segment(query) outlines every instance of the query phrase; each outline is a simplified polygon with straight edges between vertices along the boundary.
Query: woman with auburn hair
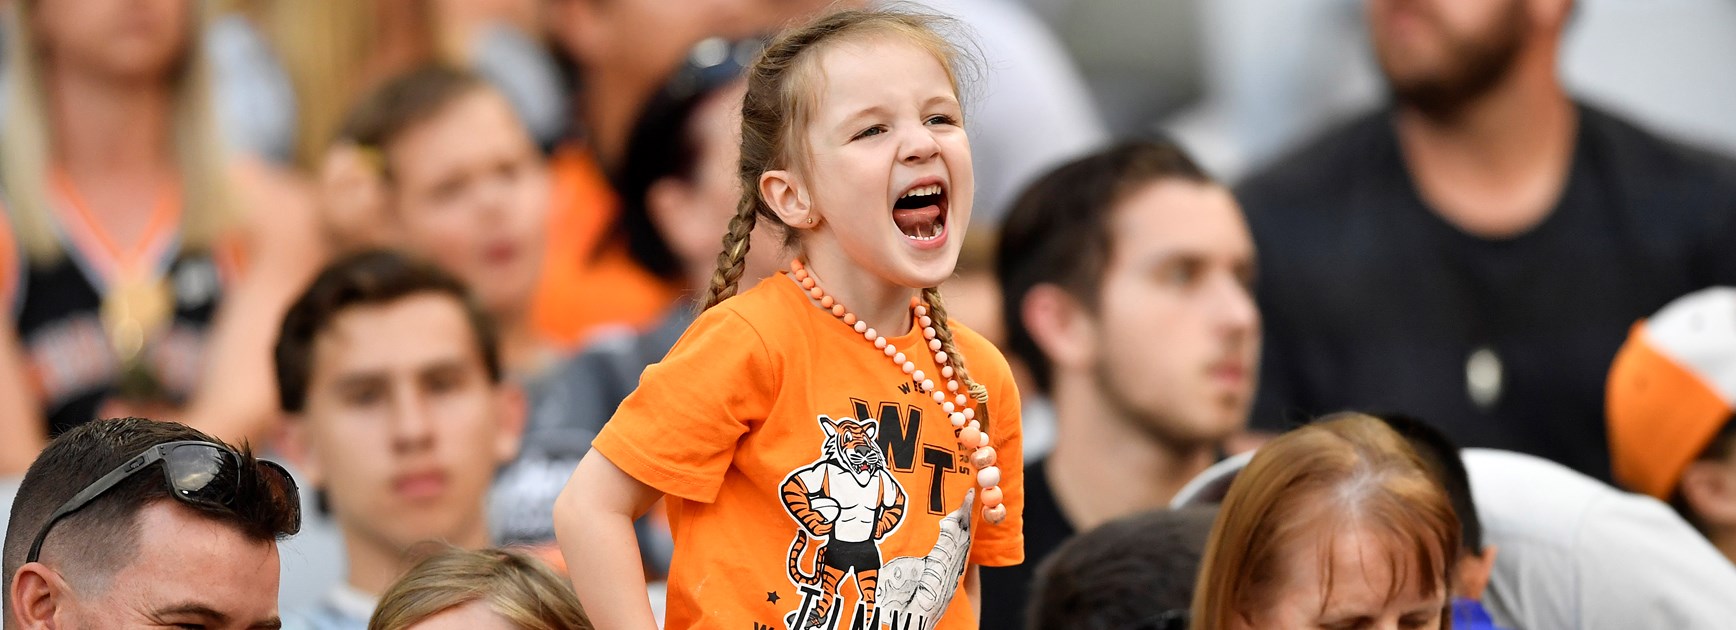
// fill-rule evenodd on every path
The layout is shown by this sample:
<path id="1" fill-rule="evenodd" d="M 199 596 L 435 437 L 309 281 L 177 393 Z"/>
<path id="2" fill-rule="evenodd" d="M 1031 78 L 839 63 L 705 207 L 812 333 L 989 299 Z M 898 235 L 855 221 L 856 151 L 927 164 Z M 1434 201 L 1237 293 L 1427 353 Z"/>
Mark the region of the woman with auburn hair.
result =
<path id="1" fill-rule="evenodd" d="M 425 559 L 402 578 L 382 598 L 367 626 L 371 630 L 437 630 L 443 628 L 486 630 L 510 628 L 529 630 L 589 630 L 593 627 L 567 583 L 539 561 L 519 551 L 495 549 L 472 551 L 449 549 Z"/>
<path id="2" fill-rule="evenodd" d="M 1229 489 L 1209 540 L 1192 609 L 1193 630 L 1302 629 L 1448 629 L 1451 623 L 1447 610 L 1460 532 L 1449 498 L 1403 439 L 1379 420 L 1362 414 L 1338 414 L 1284 435 L 1263 446 Z"/>

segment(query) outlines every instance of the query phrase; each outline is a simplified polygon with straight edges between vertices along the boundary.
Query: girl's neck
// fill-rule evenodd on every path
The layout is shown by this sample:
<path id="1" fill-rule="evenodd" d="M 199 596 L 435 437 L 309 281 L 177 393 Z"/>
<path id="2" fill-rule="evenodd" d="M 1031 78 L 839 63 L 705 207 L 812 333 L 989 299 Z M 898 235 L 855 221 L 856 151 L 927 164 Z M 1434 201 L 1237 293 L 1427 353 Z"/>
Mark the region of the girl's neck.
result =
<path id="1" fill-rule="evenodd" d="M 119 82 L 51 64 L 45 72 L 50 122 L 55 140 L 55 161 L 77 179 L 82 174 L 103 173 L 110 177 L 150 178 L 158 176 L 172 160 L 169 140 L 173 97 L 170 86 L 162 82 Z"/>
<path id="2" fill-rule="evenodd" d="M 804 258 L 809 271 L 826 292 L 871 327 L 889 336 L 898 336 L 910 331 L 912 326 L 910 300 L 917 290 L 889 283 L 859 268 L 840 252 L 829 255 L 810 253 Z"/>

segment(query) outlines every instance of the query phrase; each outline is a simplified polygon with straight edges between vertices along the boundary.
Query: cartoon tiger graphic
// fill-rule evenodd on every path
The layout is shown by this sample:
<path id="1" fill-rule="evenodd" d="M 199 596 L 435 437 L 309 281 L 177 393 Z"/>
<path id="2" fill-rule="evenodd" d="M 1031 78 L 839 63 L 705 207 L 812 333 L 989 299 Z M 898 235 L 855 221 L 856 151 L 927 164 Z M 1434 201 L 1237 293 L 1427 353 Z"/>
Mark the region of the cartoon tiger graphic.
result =
<path id="1" fill-rule="evenodd" d="M 905 491 L 886 467 L 885 454 L 876 440 L 878 425 L 873 419 L 833 418 L 821 414 L 817 419 L 826 436 L 819 461 L 791 473 L 782 483 L 780 492 L 783 505 L 800 526 L 787 556 L 790 579 L 799 586 L 820 585 L 824 594 L 805 620 L 796 620 L 792 611 L 785 622 L 794 630 L 825 627 L 842 581 L 854 574 L 859 599 L 872 612 L 881 560 L 879 541 L 897 529 L 905 513 L 907 497 Z M 802 561 L 812 538 L 825 540 L 815 550 L 812 573 L 803 569 Z"/>

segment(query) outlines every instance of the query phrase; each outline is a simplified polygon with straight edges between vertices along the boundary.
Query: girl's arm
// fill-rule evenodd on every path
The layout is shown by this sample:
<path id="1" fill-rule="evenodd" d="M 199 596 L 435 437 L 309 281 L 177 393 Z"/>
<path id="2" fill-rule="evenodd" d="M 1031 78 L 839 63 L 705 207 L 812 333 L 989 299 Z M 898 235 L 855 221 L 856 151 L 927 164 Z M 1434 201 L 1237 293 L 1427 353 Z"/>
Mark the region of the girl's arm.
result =
<path id="1" fill-rule="evenodd" d="M 591 450 L 583 459 L 556 501 L 553 514 L 557 539 L 565 559 L 574 589 L 595 627 L 626 630 L 655 630 L 657 626 L 647 595 L 647 585 L 633 524 L 662 494 L 628 475 L 596 450 Z"/>
<path id="2" fill-rule="evenodd" d="M 964 577 L 964 587 L 975 617 L 980 622 L 982 618 L 982 595 L 980 579 L 980 566 L 975 564 L 969 564 Z"/>
<path id="3" fill-rule="evenodd" d="M 0 310 L 0 477 L 17 477 L 23 475 L 47 442 L 45 418 L 30 386 L 23 352 L 8 316 Z"/>

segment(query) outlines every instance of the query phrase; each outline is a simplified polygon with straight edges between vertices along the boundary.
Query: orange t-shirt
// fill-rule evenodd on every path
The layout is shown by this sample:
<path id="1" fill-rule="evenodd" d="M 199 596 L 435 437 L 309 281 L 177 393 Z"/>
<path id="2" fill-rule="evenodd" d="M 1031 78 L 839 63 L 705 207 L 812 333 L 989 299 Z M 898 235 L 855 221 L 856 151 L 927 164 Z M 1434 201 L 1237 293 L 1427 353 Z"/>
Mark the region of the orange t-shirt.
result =
<path id="1" fill-rule="evenodd" d="M 613 326 L 648 327 L 660 319 L 680 295 L 675 287 L 650 273 L 631 259 L 622 243 L 611 239 L 611 230 L 618 212 L 615 195 L 589 155 L 577 147 L 567 147 L 556 152 L 550 163 L 552 187 L 545 256 L 531 311 L 532 324 L 541 337 L 564 347 L 576 347 L 588 341 L 596 332 Z"/>
<path id="2" fill-rule="evenodd" d="M 652 366 L 593 443 L 596 449 L 629 475 L 667 494 L 675 551 L 668 583 L 667 628 L 740 630 L 791 628 L 785 621 L 824 610 L 826 630 L 869 628 L 873 615 L 895 630 L 978 628 L 961 580 L 967 565 L 1006 566 L 1023 562 L 1021 436 L 1018 395 L 1005 359 L 985 339 L 953 322 L 955 340 L 974 378 L 988 388 L 989 400 L 975 407 L 998 453 L 1008 518 L 996 526 L 982 520 L 980 506 L 965 507 L 966 494 L 975 488 L 975 475 L 941 407 L 873 345 L 812 303 L 790 277 L 780 274 L 702 314 L 663 361 Z M 888 340 L 928 375 L 939 372 L 919 330 Z M 872 611 L 857 603 L 872 593 Z"/>

